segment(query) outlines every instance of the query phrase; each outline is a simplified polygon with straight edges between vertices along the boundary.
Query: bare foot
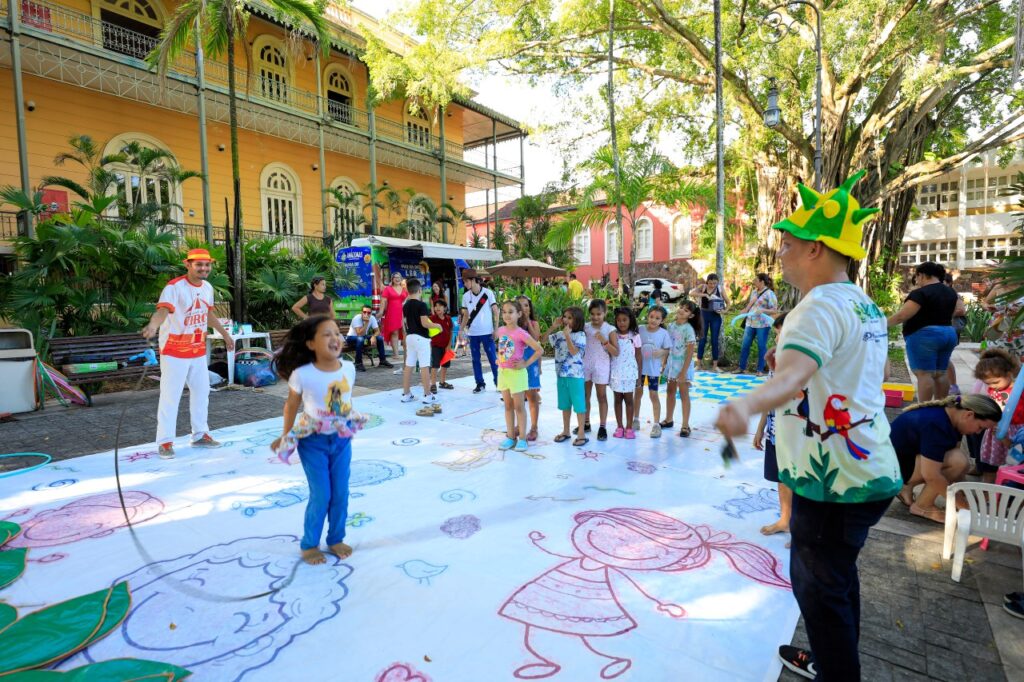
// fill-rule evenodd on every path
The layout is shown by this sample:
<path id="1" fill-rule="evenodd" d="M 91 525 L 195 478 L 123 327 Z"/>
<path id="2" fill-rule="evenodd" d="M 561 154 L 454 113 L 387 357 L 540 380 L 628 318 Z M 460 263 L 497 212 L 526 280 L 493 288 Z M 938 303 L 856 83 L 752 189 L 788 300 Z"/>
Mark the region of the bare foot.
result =
<path id="1" fill-rule="evenodd" d="M 326 563 L 326 558 L 319 548 L 310 548 L 301 552 L 301 556 L 302 560 L 311 565 L 317 565 Z"/>
<path id="2" fill-rule="evenodd" d="M 912 489 L 908 486 L 904 486 L 901 490 L 897 497 L 901 503 L 908 507 L 909 507 L 914 503 L 913 497 L 913 493 Z"/>
<path id="3" fill-rule="evenodd" d="M 784 523 L 781 519 L 772 524 L 764 526 L 760 529 L 761 534 L 766 535 L 771 535 L 779 533 L 789 533 L 789 523 Z"/>
<path id="4" fill-rule="evenodd" d="M 340 542 L 328 547 L 329 552 L 335 555 L 340 559 L 346 559 L 352 554 L 353 548 L 343 542 Z"/>
<path id="5" fill-rule="evenodd" d="M 920 507 L 915 504 L 910 506 L 909 513 L 941 524 L 945 522 L 945 513 L 941 510 L 935 507 Z"/>

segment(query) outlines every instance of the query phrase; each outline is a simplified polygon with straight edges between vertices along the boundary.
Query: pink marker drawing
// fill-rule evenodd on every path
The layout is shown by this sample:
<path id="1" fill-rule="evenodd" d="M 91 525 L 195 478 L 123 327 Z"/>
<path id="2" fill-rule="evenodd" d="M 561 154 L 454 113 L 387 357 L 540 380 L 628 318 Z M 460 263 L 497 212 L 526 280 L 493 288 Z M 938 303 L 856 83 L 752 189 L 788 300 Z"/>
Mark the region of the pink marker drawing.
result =
<path id="1" fill-rule="evenodd" d="M 58 508 L 41 511 L 26 521 L 19 521 L 23 531 L 9 543 L 11 547 L 53 547 L 75 542 L 82 539 L 104 537 L 127 524 L 116 492 L 81 497 Z M 152 519 L 163 511 L 164 505 L 162 501 L 146 492 L 138 491 L 124 491 L 125 506 L 133 525 Z"/>
<path id="2" fill-rule="evenodd" d="M 534 545 L 546 553 L 567 560 L 517 589 L 498 611 L 499 615 L 525 625 L 524 646 L 536 660 L 515 670 L 513 675 L 519 679 L 544 679 L 560 672 L 561 666 L 535 650 L 530 641 L 532 627 L 577 637 L 593 654 L 610 661 L 601 669 L 601 679 L 614 679 L 632 667 L 631 659 L 601 652 L 593 644 L 590 638 L 622 635 L 637 627 L 637 623 L 627 611 L 614 591 L 609 576 L 612 571 L 629 581 L 638 591 L 657 605 L 657 610 L 673 618 L 684 618 L 687 611 L 680 605 L 662 601 L 645 591 L 628 573 L 634 571 L 680 572 L 702 568 L 711 560 L 713 551 L 722 553 L 736 571 L 764 585 L 791 589 L 789 581 L 781 574 L 778 559 L 762 547 L 735 539 L 728 533 L 715 531 L 705 525 L 693 526 L 655 511 L 629 508 L 614 508 L 609 510 L 580 512 L 574 516 L 575 526 L 571 533 L 571 541 L 578 554 L 574 556 L 562 555 L 540 546 L 545 537 L 539 530 L 528 534 Z"/>

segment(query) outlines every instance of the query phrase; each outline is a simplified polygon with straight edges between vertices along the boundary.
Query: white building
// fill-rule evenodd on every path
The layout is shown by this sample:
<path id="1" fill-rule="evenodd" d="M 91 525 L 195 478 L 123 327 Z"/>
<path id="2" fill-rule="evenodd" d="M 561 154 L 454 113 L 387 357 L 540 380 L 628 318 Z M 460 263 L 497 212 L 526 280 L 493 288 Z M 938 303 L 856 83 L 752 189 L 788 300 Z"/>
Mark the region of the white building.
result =
<path id="1" fill-rule="evenodd" d="M 1012 253 L 1024 253 L 1024 239 L 1013 229 L 1021 217 L 1012 213 L 1024 210 L 1022 195 L 1005 196 L 1004 192 L 1024 169 L 1024 146 L 1020 146 L 1011 162 L 1004 168 L 997 163 L 997 152 L 993 151 L 976 157 L 959 168 L 919 186 L 916 207 L 919 213 L 908 222 L 902 245 L 899 264 L 909 267 L 931 260 L 961 271 L 984 269 L 992 265 L 992 259 Z"/>

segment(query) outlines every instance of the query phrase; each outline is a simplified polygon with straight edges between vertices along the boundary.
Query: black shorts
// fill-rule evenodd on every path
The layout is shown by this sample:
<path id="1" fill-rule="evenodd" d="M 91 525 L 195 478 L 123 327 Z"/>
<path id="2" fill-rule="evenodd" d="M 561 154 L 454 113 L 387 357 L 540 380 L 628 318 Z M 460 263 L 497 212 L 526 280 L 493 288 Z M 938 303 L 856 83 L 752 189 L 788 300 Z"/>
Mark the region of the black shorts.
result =
<path id="1" fill-rule="evenodd" d="M 436 369 L 450 367 L 450 360 L 442 365 L 441 361 L 447 349 L 433 346 L 431 348 L 431 368 Z"/>
<path id="2" fill-rule="evenodd" d="M 764 454 L 763 477 L 769 482 L 779 483 L 779 475 L 776 448 L 775 444 L 765 439 L 764 448 Z"/>

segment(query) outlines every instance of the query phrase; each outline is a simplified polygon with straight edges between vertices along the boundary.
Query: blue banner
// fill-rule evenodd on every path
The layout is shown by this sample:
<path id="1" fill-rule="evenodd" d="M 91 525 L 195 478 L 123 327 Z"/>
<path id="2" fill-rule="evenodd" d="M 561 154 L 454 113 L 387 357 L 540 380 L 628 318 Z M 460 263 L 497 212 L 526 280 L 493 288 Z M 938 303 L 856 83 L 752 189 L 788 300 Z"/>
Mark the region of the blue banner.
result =
<path id="1" fill-rule="evenodd" d="M 420 281 L 423 291 L 430 293 L 431 283 L 429 268 L 420 251 L 401 249 L 388 249 L 390 273 L 400 272 L 405 279 L 414 278 Z"/>
<path id="2" fill-rule="evenodd" d="M 371 247 L 349 247 L 338 250 L 336 257 L 336 261 L 341 264 L 352 281 L 336 284 L 335 290 L 339 297 L 371 296 L 373 292 L 373 272 L 371 260 Z M 357 276 L 358 282 L 354 281 Z M 351 277 L 354 273 L 355 277 Z"/>

